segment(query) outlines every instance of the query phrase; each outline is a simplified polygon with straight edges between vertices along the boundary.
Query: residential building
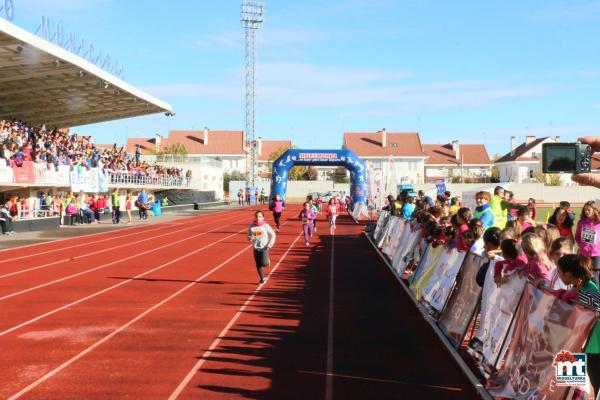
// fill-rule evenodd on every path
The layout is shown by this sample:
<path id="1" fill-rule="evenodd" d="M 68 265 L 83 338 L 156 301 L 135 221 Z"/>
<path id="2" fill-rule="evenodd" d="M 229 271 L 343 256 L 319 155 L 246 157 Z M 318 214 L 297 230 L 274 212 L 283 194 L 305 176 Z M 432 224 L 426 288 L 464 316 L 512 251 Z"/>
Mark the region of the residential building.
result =
<path id="1" fill-rule="evenodd" d="M 190 131 L 186 130 L 178 131 L 170 131 L 167 138 L 157 135 L 153 138 L 128 138 L 125 150 L 130 153 L 135 153 L 136 144 L 140 146 L 142 158 L 152 161 L 157 161 L 156 155 L 177 144 L 184 147 L 187 154 L 185 159 L 178 158 L 183 162 L 198 162 L 203 159 L 222 161 L 223 171 L 229 173 L 236 171 L 243 173 L 247 172 L 246 165 L 246 150 L 244 144 L 244 135 L 242 131 L 212 131 L 206 128 L 202 131 Z M 168 154 L 159 158 L 158 161 L 169 159 Z"/>
<path id="2" fill-rule="evenodd" d="M 560 142 L 560 137 L 548 137 L 536 138 L 536 136 L 527 135 L 523 143 L 516 147 L 516 140 L 515 136 L 511 136 L 511 151 L 506 154 L 493 163 L 499 168 L 499 178 L 500 182 L 526 183 L 539 181 L 542 173 L 542 144 L 547 143 Z"/>
<path id="3" fill-rule="evenodd" d="M 414 184 L 423 183 L 425 178 L 425 162 L 427 158 L 420 140 L 418 133 L 405 133 L 387 132 L 385 128 L 377 132 L 352 132 L 344 133 L 343 148 L 353 151 L 373 168 L 375 172 L 381 173 L 382 182 L 388 186 L 388 191 L 398 184 Z"/>
<path id="4" fill-rule="evenodd" d="M 448 144 L 423 144 L 423 149 L 428 157 L 425 163 L 425 182 L 432 183 L 439 179 L 452 179 L 469 183 L 490 182 L 492 163 L 490 160 L 484 144 L 461 144 L 457 139 Z"/>

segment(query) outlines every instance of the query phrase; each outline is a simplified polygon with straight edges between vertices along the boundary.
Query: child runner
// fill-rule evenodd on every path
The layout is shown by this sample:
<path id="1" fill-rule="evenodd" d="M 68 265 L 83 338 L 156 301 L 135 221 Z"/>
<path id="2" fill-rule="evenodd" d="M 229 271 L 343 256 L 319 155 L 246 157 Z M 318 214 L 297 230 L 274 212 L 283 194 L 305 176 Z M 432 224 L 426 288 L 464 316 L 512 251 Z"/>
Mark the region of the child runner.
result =
<path id="1" fill-rule="evenodd" d="M 521 249 L 518 243 L 515 239 L 504 239 L 501 243 L 502 256 L 503 260 L 496 263 L 494 267 L 494 280 L 497 286 L 499 287 L 510 279 L 509 273 L 513 271 L 526 270 L 527 266 L 527 260 L 521 252 Z"/>
<path id="2" fill-rule="evenodd" d="M 280 219 L 285 206 L 285 202 L 281 199 L 281 195 L 277 194 L 273 202 L 272 208 L 273 212 L 273 216 L 276 226 L 276 231 L 279 232 L 280 226 Z"/>
<path id="3" fill-rule="evenodd" d="M 529 198 L 527 207 L 529 210 L 531 218 L 533 221 L 537 221 L 536 220 L 537 215 L 536 202 L 534 198 Z"/>
<path id="4" fill-rule="evenodd" d="M 556 226 L 559 230 L 561 236 L 569 238 L 574 243 L 574 238 L 572 230 L 573 222 L 573 218 L 571 218 L 568 212 L 568 209 L 563 207 L 557 207 L 552 215 L 547 222 Z"/>
<path id="5" fill-rule="evenodd" d="M 312 235 L 314 223 L 315 215 L 311 207 L 311 203 L 307 201 L 304 204 L 304 209 L 300 211 L 299 217 L 301 218 L 305 242 L 305 245 L 308 246 L 310 238 Z"/>
<path id="6" fill-rule="evenodd" d="M 546 281 L 550 283 L 552 279 L 551 272 L 551 268 L 552 264 L 547 255 L 545 245 L 541 237 L 533 233 L 527 233 L 522 238 L 522 249 L 528 260 L 528 267 L 527 269 L 529 277 L 535 282 Z"/>
<path id="7" fill-rule="evenodd" d="M 572 254 L 568 254 L 559 259 L 558 264 L 558 270 L 561 280 L 567 285 L 573 285 L 573 290 L 559 290 L 555 292 L 561 299 L 568 301 L 572 299 L 576 299 L 584 304 L 588 304 L 594 307 L 597 313 L 600 309 L 600 293 L 598 288 L 592 280 L 592 261 L 586 256 Z M 587 372 L 591 383 L 596 394 L 600 388 L 600 326 L 597 322 L 586 345 L 585 351 L 587 354 Z"/>
<path id="8" fill-rule="evenodd" d="M 534 225 L 534 223 L 531 218 L 529 208 L 525 207 L 526 208 L 522 208 L 517 211 L 517 219 L 516 219 L 519 223 L 520 225 L 521 233 L 525 233 L 523 232 Z"/>
<path id="9" fill-rule="evenodd" d="M 264 222 L 264 215 L 262 211 L 257 211 L 255 214 L 255 221 L 250 226 L 247 233 L 248 238 L 252 243 L 255 262 L 260 279 L 259 284 L 265 284 L 265 278 L 263 269 L 269 266 L 270 262 L 269 257 L 269 249 L 274 245 L 276 236 L 274 231 L 268 224 Z"/>
<path id="10" fill-rule="evenodd" d="M 330 226 L 330 234 L 334 235 L 334 231 L 336 227 L 336 221 L 338 213 L 338 207 L 335 203 L 334 198 L 330 199 L 330 200 L 326 210 L 326 214 L 328 218 Z"/>
<path id="11" fill-rule="evenodd" d="M 592 258 L 592 276 L 595 284 L 598 286 L 599 282 L 600 270 L 600 210 L 594 201 L 589 201 L 584 204 L 582 210 L 580 220 L 577 225 L 575 236 L 575 240 L 579 248 L 578 253 Z"/>
<path id="12" fill-rule="evenodd" d="M 564 255 L 569 254 L 573 254 L 573 246 L 569 239 L 564 237 L 559 237 L 551 244 L 550 249 L 550 258 L 556 267 L 559 261 Z M 552 278 L 550 286 L 553 290 L 564 289 L 569 289 L 568 285 L 564 284 L 560 278 L 558 268 L 554 268 L 552 272 Z"/>

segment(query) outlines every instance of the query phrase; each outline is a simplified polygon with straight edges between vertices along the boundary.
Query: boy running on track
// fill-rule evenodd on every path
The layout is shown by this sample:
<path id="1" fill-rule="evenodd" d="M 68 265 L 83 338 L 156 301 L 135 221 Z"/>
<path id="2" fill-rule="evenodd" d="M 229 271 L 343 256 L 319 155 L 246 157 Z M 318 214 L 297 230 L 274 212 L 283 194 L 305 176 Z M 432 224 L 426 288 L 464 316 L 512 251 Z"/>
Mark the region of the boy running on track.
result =
<path id="1" fill-rule="evenodd" d="M 269 250 L 275 243 L 276 234 L 270 226 L 264 222 L 264 215 L 262 211 L 257 211 L 255 214 L 255 221 L 250 226 L 247 233 L 248 239 L 252 242 L 253 248 L 253 252 L 256 266 L 260 279 L 259 284 L 265 284 L 265 279 L 263 269 L 269 266 L 270 262 L 269 257 Z"/>
<path id="2" fill-rule="evenodd" d="M 309 240 L 313 233 L 314 219 L 316 218 L 315 214 L 312 210 L 311 203 L 307 201 L 304 204 L 304 209 L 300 211 L 299 217 L 301 218 L 302 222 L 305 244 L 307 247 L 309 244 Z"/>
<path id="3" fill-rule="evenodd" d="M 330 200 L 326 210 L 326 214 L 328 218 L 330 226 L 330 234 L 333 234 L 336 227 L 336 221 L 338 213 L 338 207 L 335 203 L 335 201 L 332 197 Z"/>
<path id="4" fill-rule="evenodd" d="M 285 202 L 280 198 L 282 197 L 278 194 L 277 194 L 273 202 L 272 208 L 273 212 L 273 216 L 276 226 L 277 233 L 279 231 L 280 225 L 280 219 L 283 211 L 285 207 Z"/>

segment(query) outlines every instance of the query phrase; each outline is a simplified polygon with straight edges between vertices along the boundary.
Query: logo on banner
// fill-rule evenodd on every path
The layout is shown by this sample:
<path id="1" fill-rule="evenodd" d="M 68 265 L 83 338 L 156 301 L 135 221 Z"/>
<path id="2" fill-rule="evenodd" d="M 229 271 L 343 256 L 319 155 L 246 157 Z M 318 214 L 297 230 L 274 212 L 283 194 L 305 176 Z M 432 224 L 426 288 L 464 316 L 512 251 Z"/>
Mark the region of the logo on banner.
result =
<path id="1" fill-rule="evenodd" d="M 560 353 L 556 354 L 553 364 L 556 370 L 556 380 L 558 386 L 582 386 L 587 385 L 587 357 L 585 353 L 572 353 L 563 349 Z"/>

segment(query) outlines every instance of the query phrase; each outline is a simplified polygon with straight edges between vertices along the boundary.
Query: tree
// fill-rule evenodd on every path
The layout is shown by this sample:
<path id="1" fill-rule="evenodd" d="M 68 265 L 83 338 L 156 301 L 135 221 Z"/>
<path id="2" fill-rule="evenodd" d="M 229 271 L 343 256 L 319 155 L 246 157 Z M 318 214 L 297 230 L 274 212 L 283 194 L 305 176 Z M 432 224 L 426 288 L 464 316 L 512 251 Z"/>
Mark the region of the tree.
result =
<path id="1" fill-rule="evenodd" d="M 318 176 L 318 173 L 315 167 L 299 166 L 295 166 L 289 171 L 288 176 L 288 180 L 317 180 Z M 272 166 L 275 160 L 289 149 L 286 147 L 280 147 L 280 148 L 271 153 L 268 158 L 269 162 L 267 168 L 270 175 L 272 172 Z"/>
<path id="2" fill-rule="evenodd" d="M 491 181 L 494 182 L 499 182 L 500 180 L 500 171 L 498 166 L 494 164 L 491 169 Z M 499 159 L 501 158 L 501 154 L 495 154 L 492 159 L 492 163 L 494 163 Z"/>
<path id="3" fill-rule="evenodd" d="M 338 167 L 337 167 L 333 175 L 333 179 L 335 183 L 349 183 L 349 179 L 347 175 L 347 171 L 346 168 L 340 166 Z"/>
<path id="4" fill-rule="evenodd" d="M 157 155 L 168 155 L 187 156 L 188 152 L 184 145 L 180 143 L 175 143 L 173 144 L 165 147 L 161 149 L 162 150 L 157 153 Z"/>

